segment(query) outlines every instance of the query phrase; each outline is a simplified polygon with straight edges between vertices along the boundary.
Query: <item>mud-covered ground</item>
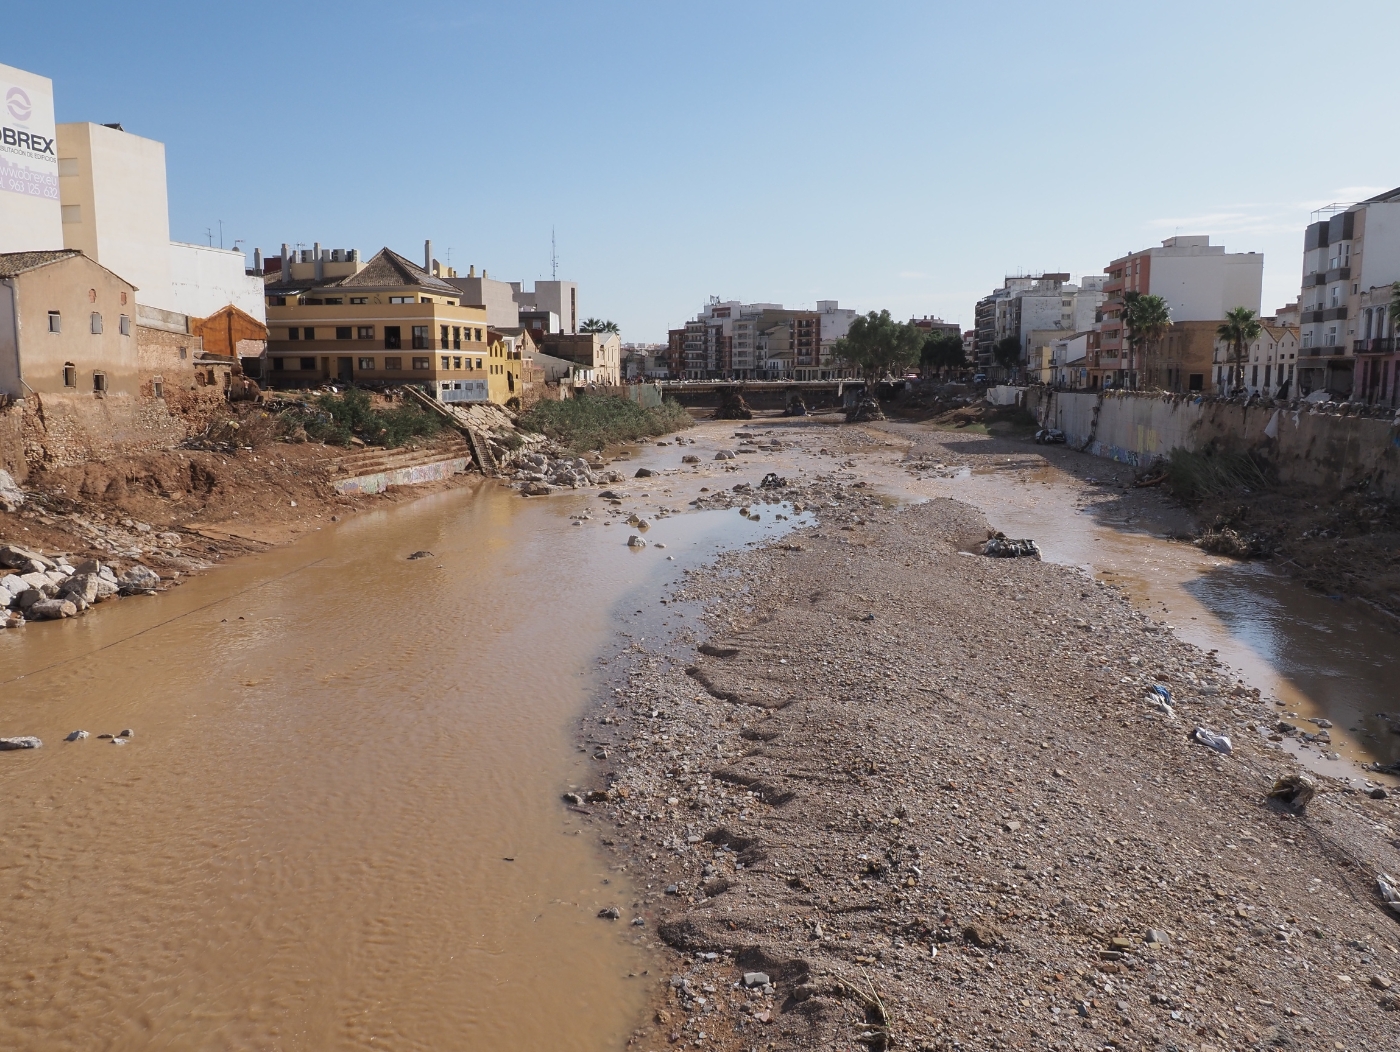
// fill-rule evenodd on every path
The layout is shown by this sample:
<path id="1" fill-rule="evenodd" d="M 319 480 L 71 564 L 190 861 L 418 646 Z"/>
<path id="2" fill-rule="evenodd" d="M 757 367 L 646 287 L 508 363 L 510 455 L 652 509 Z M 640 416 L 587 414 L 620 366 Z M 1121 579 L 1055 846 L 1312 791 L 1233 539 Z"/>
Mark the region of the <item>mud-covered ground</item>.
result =
<path id="1" fill-rule="evenodd" d="M 1398 802 L 1321 778 L 1319 795 L 1301 815 L 1266 798 L 1273 781 L 1296 767 L 1267 737 L 1278 717 L 1215 662 L 1131 607 L 1121 593 L 1065 566 L 972 555 L 988 534 L 980 512 L 948 499 L 897 508 L 860 485 L 859 446 L 831 450 L 827 463 L 847 469 L 804 478 L 786 497 L 819 516 L 819 524 L 763 549 L 729 555 L 664 598 L 703 604 L 704 629 L 631 645 L 612 696 L 587 718 L 583 734 L 597 761 L 591 818 L 640 896 L 618 907 L 640 942 L 659 937 L 667 961 L 652 1017 L 633 1037 L 632 1048 L 804 1049 L 913 1048 L 1392 1048 L 1400 1028 L 1400 916 L 1383 906 L 1375 875 L 1400 872 Z M 1231 737 L 1234 753 L 1225 756 L 1188 737 L 1197 725 Z M 1154 683 L 1171 690 L 1173 713 L 1147 699 Z M 811 438 L 835 447 L 831 429 Z"/>
<path id="2" fill-rule="evenodd" d="M 442 486 L 479 482 L 481 476 L 465 476 L 426 486 L 393 487 L 386 493 L 368 496 L 336 494 L 333 483 L 344 474 L 347 457 L 365 452 L 312 443 L 265 442 L 253 448 L 233 446 L 226 451 L 179 449 L 32 472 L 22 485 L 28 499 L 15 513 L 0 512 L 0 542 L 119 564 L 138 561 L 164 574 L 196 572 L 218 561 L 290 541 L 329 522 L 383 502 L 415 498 Z M 455 434 L 442 434 L 431 445 L 466 455 L 465 443 Z"/>

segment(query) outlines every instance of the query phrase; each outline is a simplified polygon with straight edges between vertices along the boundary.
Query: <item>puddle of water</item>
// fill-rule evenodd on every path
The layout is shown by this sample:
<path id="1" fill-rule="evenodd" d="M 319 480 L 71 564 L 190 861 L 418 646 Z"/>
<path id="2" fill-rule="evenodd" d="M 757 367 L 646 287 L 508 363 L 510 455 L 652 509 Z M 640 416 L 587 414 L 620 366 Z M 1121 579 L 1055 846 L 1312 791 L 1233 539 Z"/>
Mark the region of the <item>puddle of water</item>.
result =
<path id="1" fill-rule="evenodd" d="M 558 793 L 598 777 L 573 742 L 574 721 L 596 686 L 594 659 L 609 643 L 619 613 L 653 601 L 662 580 L 726 547 L 772 537 L 803 519 L 776 520 L 781 506 L 756 506 L 758 521 L 720 510 L 659 519 L 646 536 L 667 548 L 627 549 L 628 526 L 603 527 L 595 490 L 529 500 L 492 485 L 475 494 L 455 491 L 360 516 L 264 556 L 240 560 L 161 596 L 107 604 L 88 617 L 6 633 L 0 640 L 0 734 L 39 734 L 43 749 L 0 755 L 0 793 L 7 804 L 0 839 L 0 890 L 5 900 L 0 1048 L 22 1050 L 196 1048 L 619 1049 L 643 1007 L 650 931 L 627 926 L 635 893 L 599 856 Z M 62 742 L 70 729 L 110 732 L 134 728 L 132 743 Z M 620 923 L 595 917 L 608 904 L 624 909 Z M 595 518 L 576 529 L 567 520 L 587 508 Z M 435 557 L 409 562 L 404 556 L 422 548 Z"/>

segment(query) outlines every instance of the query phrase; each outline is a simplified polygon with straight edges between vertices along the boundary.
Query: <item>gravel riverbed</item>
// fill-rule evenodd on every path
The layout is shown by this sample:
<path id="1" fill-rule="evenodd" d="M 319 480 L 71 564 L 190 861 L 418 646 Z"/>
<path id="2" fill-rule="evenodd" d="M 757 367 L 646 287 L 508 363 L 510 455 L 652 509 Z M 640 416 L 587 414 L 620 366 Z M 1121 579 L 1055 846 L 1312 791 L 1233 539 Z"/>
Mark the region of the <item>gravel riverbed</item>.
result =
<path id="1" fill-rule="evenodd" d="M 688 574 L 665 601 L 696 604 L 703 627 L 631 645 L 612 666 L 615 686 L 582 726 L 596 781 L 574 801 L 638 892 L 613 921 L 666 957 L 651 1017 L 634 1034 L 630 1047 L 741 1049 L 995 1048 L 1394 1049 L 1400 1019 L 1400 915 L 1382 902 L 1376 875 L 1400 872 L 1398 803 L 1325 778 L 1303 814 L 1267 798 L 1272 783 L 1297 767 L 1268 737 L 1278 716 L 1217 663 L 1081 571 L 1034 560 L 982 557 L 988 524 L 973 507 L 946 499 L 898 507 L 848 478 L 796 481 L 780 496 L 818 514 L 818 524 Z M 1196 726 L 1231 738 L 1228 756 L 1190 738 Z M 1171 712 L 1163 711 L 1154 684 L 1171 691 Z"/>

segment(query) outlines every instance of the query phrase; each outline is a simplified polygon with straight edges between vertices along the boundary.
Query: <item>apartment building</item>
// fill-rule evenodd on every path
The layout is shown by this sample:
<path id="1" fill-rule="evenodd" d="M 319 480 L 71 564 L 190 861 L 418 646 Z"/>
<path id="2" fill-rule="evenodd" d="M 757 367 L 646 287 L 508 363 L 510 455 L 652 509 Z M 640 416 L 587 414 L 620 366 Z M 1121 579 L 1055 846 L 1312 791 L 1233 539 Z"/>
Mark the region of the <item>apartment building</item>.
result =
<path id="1" fill-rule="evenodd" d="M 1046 368 L 1048 349 L 1052 341 L 1093 326 L 1104 297 L 1106 278 L 1098 275 L 1084 275 L 1078 284 L 1072 283 L 1068 272 L 1047 272 L 1039 275 L 1007 276 L 1001 287 L 979 301 L 975 312 L 976 336 L 976 364 L 983 373 L 996 369 L 992 351 L 1003 339 L 1014 337 L 1020 345 L 1020 360 L 1027 373 L 1039 373 Z"/>
<path id="2" fill-rule="evenodd" d="M 520 327 L 520 304 L 514 293 L 520 284 L 489 278 L 485 268 L 478 277 L 475 265 L 471 265 L 466 276 L 438 274 L 459 291 L 461 304 L 480 306 L 486 310 L 489 324 L 492 328 L 506 330 Z"/>
<path id="3" fill-rule="evenodd" d="M 554 316 L 553 327 L 544 329 L 545 333 L 577 334 L 579 330 L 578 286 L 576 282 L 556 280 L 545 281 L 537 280 L 532 290 L 524 290 L 522 282 L 511 282 L 513 297 L 522 316 L 527 312 Z"/>
<path id="4" fill-rule="evenodd" d="M 369 385 L 415 383 L 425 387 L 442 401 L 483 401 L 489 398 L 489 377 L 497 372 L 488 338 L 487 309 L 461 303 L 462 291 L 386 247 L 364 264 L 356 251 L 334 251 L 325 259 L 316 248 L 316 257 L 289 263 L 282 275 L 271 275 L 265 287 L 269 330 L 267 380 L 272 386 L 297 387 L 336 381 Z"/>
<path id="5" fill-rule="evenodd" d="M 712 297 L 696 317 L 680 328 L 668 330 L 668 363 L 671 376 L 692 379 L 774 380 L 779 379 L 827 379 L 839 374 L 844 366 L 833 360 L 832 347 L 845 336 L 857 312 L 840 308 L 837 300 L 818 300 L 815 310 L 788 309 L 777 303 L 745 303 Z"/>
<path id="6" fill-rule="evenodd" d="M 1229 310 L 1242 306 L 1259 313 L 1262 293 L 1263 257 L 1261 253 L 1227 253 L 1222 245 L 1211 245 L 1208 234 L 1167 238 L 1159 246 L 1133 252 L 1112 261 L 1104 270 L 1107 277 L 1097 334 L 1090 344 L 1090 388 L 1113 387 L 1135 388 L 1147 382 L 1139 352 L 1132 347 L 1122 319 L 1126 292 L 1160 296 L 1167 304 L 1174 327 L 1180 322 L 1222 322 Z M 1203 343 L 1199 333 L 1183 329 L 1170 350 L 1172 375 L 1188 386 L 1194 377 L 1210 375 L 1213 362 L 1213 345 Z M 1166 369 L 1161 359 L 1168 349 L 1154 347 L 1154 369 Z"/>
<path id="7" fill-rule="evenodd" d="M 1298 393 L 1304 394 L 1325 389 L 1334 398 L 1354 397 L 1396 404 L 1397 371 L 1400 362 L 1387 309 L 1392 284 L 1400 279 L 1400 192 L 1399 188 L 1355 204 L 1329 206 L 1315 212 L 1305 234 L 1300 322 Z"/>
<path id="8" fill-rule="evenodd" d="M 574 363 L 579 369 L 588 371 L 590 382 L 595 382 L 608 386 L 616 386 L 622 382 L 621 369 L 621 345 L 618 333 L 593 333 L 556 334 L 544 336 L 540 349 L 544 354 Z"/>

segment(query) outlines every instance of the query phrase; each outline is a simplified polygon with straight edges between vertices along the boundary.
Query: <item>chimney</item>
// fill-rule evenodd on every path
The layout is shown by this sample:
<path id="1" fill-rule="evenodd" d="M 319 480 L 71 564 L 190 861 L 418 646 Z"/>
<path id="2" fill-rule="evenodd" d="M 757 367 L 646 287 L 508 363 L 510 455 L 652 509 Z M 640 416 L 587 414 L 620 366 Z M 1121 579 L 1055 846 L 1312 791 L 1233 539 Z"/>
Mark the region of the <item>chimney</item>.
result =
<path id="1" fill-rule="evenodd" d="M 286 282 L 290 280 L 291 274 L 289 263 L 289 247 L 287 243 L 282 243 L 281 248 L 281 274 L 280 281 Z"/>
<path id="2" fill-rule="evenodd" d="M 262 256 L 260 248 L 255 248 L 254 253 L 253 268 L 254 274 L 259 276 L 263 275 L 264 271 Z"/>
<path id="3" fill-rule="evenodd" d="M 425 240 L 424 247 L 424 268 L 430 275 L 432 272 L 432 245 L 431 240 Z"/>
<path id="4" fill-rule="evenodd" d="M 319 241 L 313 244 L 313 260 L 315 265 L 314 272 L 315 280 L 319 282 L 323 277 L 323 262 L 321 248 Z"/>
<path id="5" fill-rule="evenodd" d="M 468 277 L 475 278 L 475 268 L 473 263 L 469 268 L 469 272 Z"/>
<path id="6" fill-rule="evenodd" d="M 483 280 L 487 278 L 487 272 L 485 268 L 483 268 L 482 276 Z"/>

